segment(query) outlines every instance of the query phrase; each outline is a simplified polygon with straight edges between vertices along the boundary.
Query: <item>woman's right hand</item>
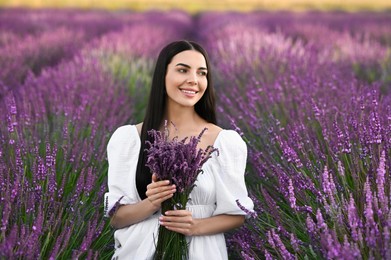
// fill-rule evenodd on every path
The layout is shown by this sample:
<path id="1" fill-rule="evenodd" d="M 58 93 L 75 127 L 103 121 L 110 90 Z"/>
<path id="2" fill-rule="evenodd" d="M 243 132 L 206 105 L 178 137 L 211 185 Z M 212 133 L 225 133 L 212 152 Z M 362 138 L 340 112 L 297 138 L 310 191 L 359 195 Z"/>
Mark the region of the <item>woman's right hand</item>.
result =
<path id="1" fill-rule="evenodd" d="M 172 197 L 175 192 L 176 192 L 176 188 L 175 185 L 170 185 L 170 182 L 167 180 L 158 181 L 156 176 L 154 173 L 152 176 L 152 183 L 150 183 L 147 187 L 146 195 L 148 200 L 150 201 L 157 211 L 161 207 L 161 203 L 166 200 Z"/>

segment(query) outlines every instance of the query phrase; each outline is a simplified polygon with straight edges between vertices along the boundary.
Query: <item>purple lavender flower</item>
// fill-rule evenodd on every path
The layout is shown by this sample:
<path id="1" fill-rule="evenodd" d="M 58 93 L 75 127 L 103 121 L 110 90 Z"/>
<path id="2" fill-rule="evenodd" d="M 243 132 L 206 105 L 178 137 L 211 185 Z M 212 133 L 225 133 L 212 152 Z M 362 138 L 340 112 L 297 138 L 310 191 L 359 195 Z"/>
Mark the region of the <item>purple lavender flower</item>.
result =
<path id="1" fill-rule="evenodd" d="M 359 226 L 357 212 L 355 205 L 355 202 L 351 194 L 350 193 L 350 198 L 348 208 L 348 215 L 349 225 L 351 229 L 352 237 L 353 241 L 356 242 L 359 240 L 358 231 Z"/>
<path id="2" fill-rule="evenodd" d="M 345 175 L 345 170 L 341 162 L 342 161 L 338 161 L 338 172 L 340 176 L 344 177 Z"/>
<path id="3" fill-rule="evenodd" d="M 391 249 L 390 244 L 391 240 L 390 233 L 391 214 L 390 212 L 388 219 L 388 224 L 384 227 L 383 231 L 384 241 L 384 247 L 383 247 L 385 250 L 384 255 L 387 260 L 390 256 L 391 258 Z"/>
<path id="4" fill-rule="evenodd" d="M 326 254 L 327 252 L 327 258 L 329 259 L 333 259 L 341 257 L 341 246 L 339 242 L 335 239 L 330 231 L 327 231 L 322 234 L 322 239 L 324 244 L 327 249 Z"/>
<path id="5" fill-rule="evenodd" d="M 291 162 L 295 164 L 297 166 L 295 167 L 301 168 L 303 165 L 295 150 L 291 148 L 288 144 L 283 141 L 280 141 L 280 143 L 283 153 L 284 157 L 286 158 L 288 162 Z M 281 140 L 280 137 L 277 137 L 277 140 Z"/>
<path id="6" fill-rule="evenodd" d="M 238 199 L 237 198 L 236 203 L 240 209 L 244 212 L 249 216 L 255 219 L 256 219 L 258 215 L 256 211 L 251 211 L 246 208 L 242 205 Z"/>
<path id="7" fill-rule="evenodd" d="M 289 194 L 289 199 L 291 208 L 295 210 L 297 209 L 296 202 L 295 194 L 294 193 L 294 189 L 292 181 L 292 179 L 289 179 L 289 184 L 288 188 Z"/>
<path id="8" fill-rule="evenodd" d="M 295 235 L 294 233 L 291 233 L 290 237 L 290 241 L 293 248 L 295 252 L 299 252 L 300 250 L 299 245 L 299 241 Z"/>
<path id="9" fill-rule="evenodd" d="M 271 231 L 271 237 L 274 241 L 274 242 L 276 249 L 277 250 L 278 250 L 281 255 L 283 259 L 294 259 L 293 255 L 287 250 L 280 237 L 277 233 L 276 234 L 273 228 Z"/>
<path id="10" fill-rule="evenodd" d="M 385 194 L 385 176 L 386 172 L 385 165 L 385 152 L 384 149 L 381 153 L 379 164 L 377 171 L 376 181 L 377 187 L 377 191 L 378 201 L 379 201 L 382 212 L 386 213 L 388 208 L 388 199 L 386 195 Z"/>
<path id="11" fill-rule="evenodd" d="M 255 260 L 255 258 L 250 256 L 250 255 L 243 251 L 241 251 L 241 253 L 242 259 L 247 260 Z"/>
<path id="12" fill-rule="evenodd" d="M 328 198 L 329 198 L 331 205 L 334 208 L 336 208 L 336 204 L 334 196 L 336 192 L 336 188 L 334 183 L 333 178 L 331 174 L 328 170 L 327 165 L 325 165 L 324 170 L 322 176 L 322 184 L 323 190 L 326 195 L 324 195 Z"/>
<path id="13" fill-rule="evenodd" d="M 317 221 L 317 229 L 322 232 L 327 232 L 328 228 L 327 224 L 324 221 L 324 219 L 320 210 L 319 208 L 317 211 L 316 217 Z"/>
<path id="14" fill-rule="evenodd" d="M 369 178 L 367 177 L 364 188 L 365 200 L 365 205 L 364 214 L 366 222 L 365 223 L 365 239 L 368 245 L 375 247 L 376 245 L 376 241 L 378 230 L 377 231 L 377 226 L 374 219 L 373 202 L 374 196 L 373 198 L 372 192 L 370 187 Z"/>
<path id="15" fill-rule="evenodd" d="M 269 252 L 265 249 L 264 252 L 266 260 L 273 260 L 273 259 Z"/>
<path id="16" fill-rule="evenodd" d="M 216 151 L 217 153 L 217 149 L 210 146 L 205 150 L 197 149 L 197 145 L 199 142 L 202 135 L 207 129 L 205 128 L 196 138 L 194 136 L 180 140 L 176 137 L 169 141 L 167 131 L 163 132 L 152 130 L 148 133 L 154 138 L 152 142 L 147 141 L 148 146 L 147 151 L 148 157 L 146 165 L 150 168 L 151 172 L 155 173 L 160 180 L 171 180 L 176 186 L 178 191 L 181 193 L 185 192 L 190 194 L 199 173 L 202 173 L 202 165 L 210 158 L 212 153 Z M 184 207 L 185 205 L 180 206 Z"/>
<path id="17" fill-rule="evenodd" d="M 276 248 L 276 245 L 273 238 L 272 233 L 270 230 L 268 232 L 267 230 L 267 234 L 266 232 L 268 243 L 269 243 L 271 247 Z"/>

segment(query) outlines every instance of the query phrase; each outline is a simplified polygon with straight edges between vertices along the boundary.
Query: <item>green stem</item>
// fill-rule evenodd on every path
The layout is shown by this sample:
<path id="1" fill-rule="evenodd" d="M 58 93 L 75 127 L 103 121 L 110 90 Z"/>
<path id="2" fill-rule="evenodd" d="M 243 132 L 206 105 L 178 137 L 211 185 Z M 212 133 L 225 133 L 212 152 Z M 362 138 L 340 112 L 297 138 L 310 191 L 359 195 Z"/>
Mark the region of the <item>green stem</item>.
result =
<path id="1" fill-rule="evenodd" d="M 154 260 L 179 260 L 188 259 L 188 246 L 185 235 L 167 229 L 163 226 L 159 226 L 158 239 L 156 247 L 156 251 L 154 256 Z M 189 197 L 184 194 L 175 193 L 172 199 L 164 201 L 161 208 L 163 216 L 166 211 L 174 209 L 174 205 L 178 205 L 177 202 L 187 201 L 187 199 L 184 200 L 183 196 Z M 186 208 L 186 205 L 180 204 L 183 206 L 180 208 Z"/>

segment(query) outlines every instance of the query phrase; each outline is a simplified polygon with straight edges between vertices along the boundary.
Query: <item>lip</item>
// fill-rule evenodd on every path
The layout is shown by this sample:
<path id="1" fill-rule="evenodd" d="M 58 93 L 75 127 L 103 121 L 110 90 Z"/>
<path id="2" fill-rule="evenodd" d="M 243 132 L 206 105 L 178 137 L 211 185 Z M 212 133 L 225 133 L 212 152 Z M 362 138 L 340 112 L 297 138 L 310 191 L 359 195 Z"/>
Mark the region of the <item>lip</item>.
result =
<path id="1" fill-rule="evenodd" d="M 178 88 L 182 91 L 188 91 L 198 93 L 199 91 L 197 89 L 187 88 Z"/>
<path id="2" fill-rule="evenodd" d="M 187 88 L 180 88 L 179 90 L 186 96 L 191 97 L 195 96 L 199 91 L 193 89 Z"/>

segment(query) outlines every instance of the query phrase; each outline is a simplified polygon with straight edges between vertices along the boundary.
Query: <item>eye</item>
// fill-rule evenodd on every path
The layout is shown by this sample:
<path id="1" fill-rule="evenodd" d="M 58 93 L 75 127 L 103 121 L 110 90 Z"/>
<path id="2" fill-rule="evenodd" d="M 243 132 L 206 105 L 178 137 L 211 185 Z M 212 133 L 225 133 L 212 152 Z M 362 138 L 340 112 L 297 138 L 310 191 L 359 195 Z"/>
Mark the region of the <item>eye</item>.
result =
<path id="1" fill-rule="evenodd" d="M 208 73 L 204 71 L 200 71 L 199 74 L 199 75 L 204 76 L 208 75 L 206 74 Z"/>
<path id="2" fill-rule="evenodd" d="M 179 71 L 178 72 L 182 73 L 186 73 L 187 71 L 187 69 L 181 68 L 177 70 Z"/>

